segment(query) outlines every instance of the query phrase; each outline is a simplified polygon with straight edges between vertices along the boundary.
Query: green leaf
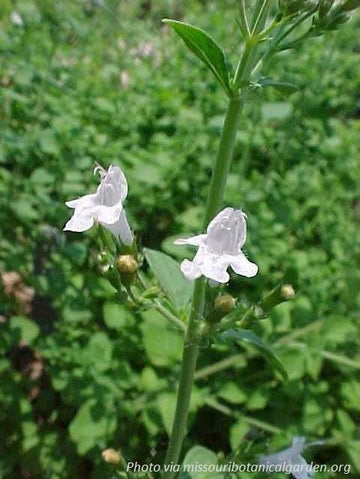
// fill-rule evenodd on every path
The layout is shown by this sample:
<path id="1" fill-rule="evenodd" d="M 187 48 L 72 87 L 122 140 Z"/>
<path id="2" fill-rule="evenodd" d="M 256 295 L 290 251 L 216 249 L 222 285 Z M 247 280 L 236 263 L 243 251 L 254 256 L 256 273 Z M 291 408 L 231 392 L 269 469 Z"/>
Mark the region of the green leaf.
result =
<path id="1" fill-rule="evenodd" d="M 40 168 L 35 169 L 31 175 L 30 180 L 30 181 L 37 185 L 46 185 L 50 184 L 54 182 L 54 175 L 49 171 L 45 168 L 40 167 Z"/>
<path id="2" fill-rule="evenodd" d="M 271 79 L 260 79 L 257 83 L 262 87 L 269 87 L 267 86 L 273 87 L 276 89 L 285 96 L 288 96 L 292 94 L 298 90 L 297 86 L 288 82 L 284 82 L 278 81 Z"/>
<path id="3" fill-rule="evenodd" d="M 31 343 L 38 337 L 40 331 L 38 325 L 32 321 L 26 318 L 17 316 L 11 318 L 10 323 L 10 327 L 11 337 L 12 341 L 17 342 L 21 340 L 26 342 Z"/>
<path id="4" fill-rule="evenodd" d="M 218 396 L 223 399 L 233 404 L 241 404 L 245 402 L 247 398 L 247 394 L 234 382 L 228 382 L 224 384 L 219 389 Z"/>
<path id="5" fill-rule="evenodd" d="M 158 280 L 162 288 L 167 294 L 169 298 L 176 310 L 181 310 L 186 308 L 191 298 L 193 287 L 193 283 L 187 280 L 183 275 L 180 270 L 179 264 L 169 256 L 164 253 L 145 248 L 144 252 L 145 256 L 154 274 Z"/>
<path id="6" fill-rule="evenodd" d="M 164 19 L 163 22 L 170 24 L 174 30 L 182 39 L 191 51 L 210 69 L 222 86 L 227 94 L 231 94 L 231 90 L 229 82 L 229 76 L 223 51 L 207 33 L 201 29 L 185 23 L 168 19 Z"/>
<path id="7" fill-rule="evenodd" d="M 354 441 L 347 445 L 346 443 L 345 448 L 344 448 L 350 459 L 352 464 L 357 472 L 360 472 L 360 441 Z"/>
<path id="8" fill-rule="evenodd" d="M 238 449 L 240 445 L 244 440 L 245 435 L 248 433 L 251 427 L 244 419 L 240 417 L 231 427 L 230 430 L 230 443 L 233 450 L 234 450 Z"/>
<path id="9" fill-rule="evenodd" d="M 220 341 L 229 342 L 245 342 L 250 344 L 254 346 L 268 362 L 272 367 L 280 373 L 285 381 L 288 377 L 287 372 L 284 365 L 281 360 L 271 347 L 271 346 L 267 344 L 260 338 L 250 330 L 240 329 L 231 329 L 226 331 L 219 336 Z"/>
<path id="10" fill-rule="evenodd" d="M 216 454 L 212 451 L 204 447 L 200 446 L 194 446 L 185 456 L 179 477 L 179 479 L 221 479 L 223 476 L 223 474 L 219 472 L 212 472 L 212 470 L 216 465 L 218 463 Z M 202 466 L 202 470 L 201 472 L 199 466 Z M 198 471 L 196 470 L 196 466 L 198 466 Z"/>
<path id="11" fill-rule="evenodd" d="M 86 346 L 82 351 L 83 356 L 82 357 L 85 364 L 91 366 L 94 370 L 99 371 L 105 371 L 111 368 L 112 361 L 112 342 L 106 334 L 102 332 L 97 332 L 92 334 Z"/>
<path id="12" fill-rule="evenodd" d="M 134 317 L 125 307 L 118 303 L 112 302 L 106 302 L 103 306 L 103 316 L 104 322 L 108 328 L 113 329 L 118 331 L 122 331 L 133 325 L 135 320 Z"/>
<path id="13" fill-rule="evenodd" d="M 181 361 L 182 347 L 182 338 L 178 335 L 177 331 L 172 328 L 170 329 L 166 320 L 157 311 L 148 311 L 143 313 L 144 321 L 141 325 L 141 329 L 143 334 L 143 339 L 146 352 L 150 362 L 156 366 L 169 367 L 173 364 Z"/>
<path id="14" fill-rule="evenodd" d="M 112 406 L 107 410 L 105 409 L 103 404 L 101 404 L 94 399 L 90 399 L 83 404 L 70 424 L 69 429 L 70 437 L 76 444 L 78 453 L 81 455 L 85 454 L 96 445 L 101 445 L 108 439 L 109 439 L 116 428 L 116 413 L 115 408 L 112 412 Z"/>
<path id="15" fill-rule="evenodd" d="M 350 11 L 360 8 L 360 5 L 359 0 L 346 0 L 344 4 L 341 7 L 341 11 L 345 12 L 346 11 Z"/>
<path id="16" fill-rule="evenodd" d="M 261 109 L 263 118 L 266 120 L 283 120 L 287 118 L 291 115 L 293 108 L 291 104 L 287 102 L 270 102 L 264 104 Z"/>
<path id="17" fill-rule="evenodd" d="M 305 376 L 307 368 L 307 363 L 306 361 L 309 354 L 307 345 L 296 345 L 289 344 L 282 351 L 282 360 L 287 372 L 290 381 L 298 380 Z"/>
<path id="18" fill-rule="evenodd" d="M 176 393 L 164 393 L 159 396 L 157 402 L 158 407 L 160 415 L 162 419 L 163 424 L 168 435 L 170 437 L 176 404 Z"/>
<path id="19" fill-rule="evenodd" d="M 340 389 L 342 400 L 342 402 L 346 408 L 359 412 L 360 412 L 360 403 L 358 399 L 360 396 L 360 382 L 353 379 L 350 380 L 345 382 L 341 385 Z"/>

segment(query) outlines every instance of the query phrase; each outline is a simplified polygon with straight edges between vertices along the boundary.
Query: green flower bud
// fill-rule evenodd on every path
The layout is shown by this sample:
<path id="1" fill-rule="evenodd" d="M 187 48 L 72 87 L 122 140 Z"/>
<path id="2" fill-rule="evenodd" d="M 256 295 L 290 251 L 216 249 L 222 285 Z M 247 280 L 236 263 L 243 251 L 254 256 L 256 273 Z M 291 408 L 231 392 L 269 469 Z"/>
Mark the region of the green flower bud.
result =
<path id="1" fill-rule="evenodd" d="M 225 316 L 233 310 L 236 304 L 236 299 L 229 294 L 224 294 L 217 297 L 214 302 L 214 306 L 209 315 L 208 314 L 208 319 L 209 323 L 213 323 L 214 324 L 219 321 Z"/>
<path id="2" fill-rule="evenodd" d="M 227 314 L 233 310 L 236 304 L 236 299 L 229 294 L 223 294 L 225 295 L 218 296 L 215 301 L 214 306 L 215 306 L 215 310 L 221 313 L 226 314 Z"/>

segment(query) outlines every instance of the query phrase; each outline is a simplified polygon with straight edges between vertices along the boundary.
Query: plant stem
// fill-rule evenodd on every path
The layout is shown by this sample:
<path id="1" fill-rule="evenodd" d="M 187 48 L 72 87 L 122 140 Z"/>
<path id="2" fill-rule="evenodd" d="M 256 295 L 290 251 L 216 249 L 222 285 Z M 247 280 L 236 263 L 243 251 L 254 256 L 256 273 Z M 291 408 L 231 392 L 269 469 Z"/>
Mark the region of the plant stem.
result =
<path id="1" fill-rule="evenodd" d="M 159 302 L 161 301 L 155 300 L 154 303 L 155 308 L 157 309 L 160 314 L 161 314 L 169 321 L 173 324 L 184 333 L 186 329 L 185 325 L 179 318 L 174 315 Z"/>
<path id="2" fill-rule="evenodd" d="M 243 102 L 240 96 L 235 96 L 230 99 L 225 117 L 219 149 L 213 172 L 208 195 L 207 204 L 204 220 L 203 228 L 205 229 L 210 221 L 218 212 L 222 205 L 224 196 L 227 178 L 232 158 L 235 142 L 236 135 L 240 119 Z"/>
<path id="3" fill-rule="evenodd" d="M 187 419 L 195 371 L 198 352 L 198 327 L 203 310 L 204 300 L 205 284 L 201 277 L 195 284 L 191 312 L 188 325 L 184 344 L 182 365 L 178 390 L 176 408 L 170 439 L 165 460 L 165 464 L 176 463 L 178 462 L 181 451 L 182 444 L 186 429 Z M 175 472 L 171 471 L 164 471 L 163 478 L 170 479 L 174 476 Z"/>
<path id="4" fill-rule="evenodd" d="M 205 299 L 205 282 L 203 278 L 199 278 L 195 283 L 190 315 L 187 328 L 183 352 L 183 357 L 174 419 L 168 447 L 165 459 L 165 464 L 178 463 L 185 434 L 189 407 L 199 347 L 198 343 L 201 336 L 200 327 L 202 323 Z M 223 202 L 227 178 L 232 160 L 236 136 L 243 104 L 243 99 L 238 92 L 234 92 L 230 97 L 224 121 L 221 138 L 210 185 L 204 218 L 203 229 L 205 230 L 209 222 L 219 211 Z M 245 48 L 234 78 L 234 86 L 238 80 L 247 80 L 252 69 L 257 45 L 250 42 L 246 44 Z M 269 0 L 265 0 L 266 8 L 260 10 L 259 14 L 261 18 L 255 23 L 261 27 L 265 24 Z M 163 479 L 172 479 L 176 472 L 172 471 L 164 471 Z"/>
<path id="5" fill-rule="evenodd" d="M 235 365 L 240 362 L 244 358 L 244 354 L 236 354 L 224 359 L 217 362 L 209 366 L 207 366 L 197 371 L 195 375 L 195 380 L 200 380 L 229 368 Z"/>
<path id="6" fill-rule="evenodd" d="M 250 78 L 257 53 L 258 48 L 259 36 L 258 36 L 265 24 L 270 6 L 269 0 L 258 1 L 255 7 L 255 15 L 251 33 L 246 39 L 244 50 L 234 76 L 233 83 L 235 88 L 242 87 Z"/>
<path id="7" fill-rule="evenodd" d="M 176 463 L 178 462 L 186 429 L 187 419 L 198 353 L 199 329 L 202 320 L 205 292 L 205 281 L 200 277 L 195 284 L 190 316 L 185 339 L 182 365 L 178 390 L 176 409 L 168 448 L 164 464 Z M 237 129 L 239 124 L 242 102 L 239 96 L 230 98 L 224 122 L 221 139 L 210 186 L 204 220 L 204 229 L 220 208 L 223 201 L 227 177 L 233 153 Z M 172 471 L 168 471 L 163 474 L 164 479 L 170 479 L 176 474 Z"/>

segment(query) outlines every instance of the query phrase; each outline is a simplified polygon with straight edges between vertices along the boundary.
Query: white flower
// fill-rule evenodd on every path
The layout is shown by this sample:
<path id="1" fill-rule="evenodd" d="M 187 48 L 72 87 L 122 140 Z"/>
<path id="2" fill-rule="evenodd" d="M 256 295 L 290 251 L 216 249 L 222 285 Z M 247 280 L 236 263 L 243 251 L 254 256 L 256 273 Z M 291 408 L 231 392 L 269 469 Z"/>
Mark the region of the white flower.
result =
<path id="1" fill-rule="evenodd" d="M 284 472 L 291 473 L 295 479 L 311 479 L 314 474 L 312 468 L 301 455 L 306 446 L 305 443 L 305 438 L 301 437 L 293 437 L 292 446 L 275 454 L 262 457 L 259 461 L 259 464 L 266 466 L 281 466 L 281 472 Z M 278 469 L 277 472 L 280 472 Z"/>
<path id="2" fill-rule="evenodd" d="M 181 269 L 184 275 L 190 280 L 194 280 L 203 275 L 213 281 L 220 283 L 225 283 L 229 281 L 230 277 L 226 270 L 230 265 L 235 273 L 248 277 L 256 276 L 258 269 L 257 265 L 249 261 L 241 250 L 246 240 L 246 215 L 241 211 L 228 207 L 223 210 L 209 223 L 206 234 L 202 234 L 186 239 L 179 239 L 174 242 L 179 245 L 188 244 L 199 247 L 193 261 L 185 259 L 181 264 Z"/>
<path id="3" fill-rule="evenodd" d="M 64 227 L 65 231 L 83 232 L 89 229 L 97 222 L 112 232 L 115 236 L 119 236 L 121 241 L 127 245 L 131 245 L 133 240 L 132 234 L 129 226 L 123 206 L 123 203 L 127 195 L 128 187 L 126 179 L 121 169 L 117 166 L 111 165 L 107 171 L 99 165 L 95 168 L 94 173 L 99 172 L 101 177 L 101 181 L 95 194 L 89 194 L 74 200 L 66 202 L 67 206 L 75 209 L 74 214 Z"/>
<path id="4" fill-rule="evenodd" d="M 23 20 L 21 16 L 18 12 L 14 11 L 10 14 L 11 22 L 15 25 L 19 26 L 23 26 L 24 24 Z"/>

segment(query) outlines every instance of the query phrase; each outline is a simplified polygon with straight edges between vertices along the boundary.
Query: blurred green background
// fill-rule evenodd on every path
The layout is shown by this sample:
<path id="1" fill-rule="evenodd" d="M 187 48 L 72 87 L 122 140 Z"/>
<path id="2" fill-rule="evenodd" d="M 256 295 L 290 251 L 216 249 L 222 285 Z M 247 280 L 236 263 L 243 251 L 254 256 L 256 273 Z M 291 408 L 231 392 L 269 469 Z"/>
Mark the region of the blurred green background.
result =
<path id="1" fill-rule="evenodd" d="M 126 458 L 142 462 L 162 462 L 172 415 L 181 354 L 181 338 L 154 312 L 133 316 L 115 301 L 113 287 L 98 274 L 95 232 L 65 235 L 61 229 L 71 213 L 63 202 L 96 189 L 94 163 L 121 165 L 129 181 L 127 213 L 141 245 L 165 251 L 181 261 L 184 250 L 172 246 L 174 236 L 198 232 L 227 101 L 215 81 L 160 19 L 166 17 L 181 19 L 207 29 L 225 48 L 235 65 L 242 43 L 235 21 L 236 1 L 86 0 L 55 2 L 49 0 L 3 1 L 0 7 L 0 123 L 0 285 L 0 478 L 117 478 L 114 468 L 101 460 L 101 451 L 109 446 L 122 450 Z M 360 245 L 359 225 L 360 213 L 360 22 L 357 16 L 338 31 L 310 41 L 301 49 L 279 55 L 265 74 L 298 84 L 298 91 L 287 99 L 270 90 L 254 89 L 244 110 L 225 202 L 248 213 L 249 238 L 245 248 L 260 268 L 258 276 L 250 280 L 234 278 L 230 287 L 244 305 L 253 303 L 280 282 L 292 283 L 298 295 L 294 301 L 279 306 L 257 330 L 274 347 L 288 368 L 290 380 L 284 384 L 254 351 L 206 347 L 202 351 L 198 369 L 237 354 L 234 361 L 218 375 L 199 372 L 192 401 L 190 428 L 184 451 L 197 443 L 240 463 L 289 445 L 294 434 L 326 443 L 307 452 L 307 459 L 323 463 L 351 463 L 353 478 L 360 475 L 360 339 L 359 335 Z M 323 478 L 341 476 L 323 472 Z"/>

